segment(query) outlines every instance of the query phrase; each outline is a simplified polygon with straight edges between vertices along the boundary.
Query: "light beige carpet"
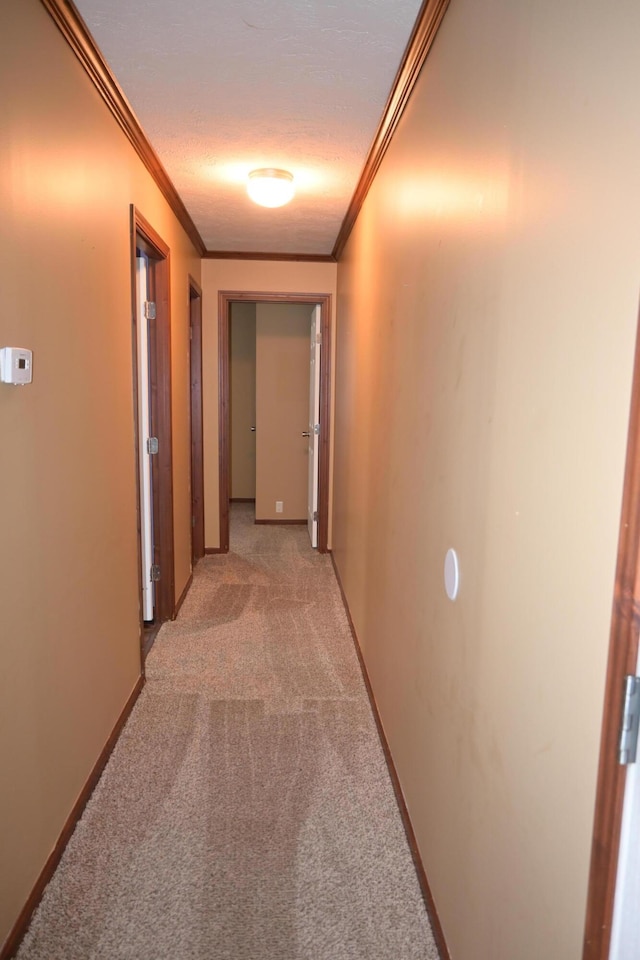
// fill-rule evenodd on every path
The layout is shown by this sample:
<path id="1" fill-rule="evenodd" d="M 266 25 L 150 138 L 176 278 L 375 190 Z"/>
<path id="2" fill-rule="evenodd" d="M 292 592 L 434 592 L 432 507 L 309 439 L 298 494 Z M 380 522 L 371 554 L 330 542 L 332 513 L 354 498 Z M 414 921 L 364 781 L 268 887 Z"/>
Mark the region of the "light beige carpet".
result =
<path id="1" fill-rule="evenodd" d="M 147 683 L 40 906 L 18 955 L 19 960 L 357 960 L 438 960 L 330 560 L 311 550 L 305 528 L 254 526 L 251 505 L 233 505 L 231 554 L 201 560 L 178 620 L 162 628 L 147 662 Z"/>

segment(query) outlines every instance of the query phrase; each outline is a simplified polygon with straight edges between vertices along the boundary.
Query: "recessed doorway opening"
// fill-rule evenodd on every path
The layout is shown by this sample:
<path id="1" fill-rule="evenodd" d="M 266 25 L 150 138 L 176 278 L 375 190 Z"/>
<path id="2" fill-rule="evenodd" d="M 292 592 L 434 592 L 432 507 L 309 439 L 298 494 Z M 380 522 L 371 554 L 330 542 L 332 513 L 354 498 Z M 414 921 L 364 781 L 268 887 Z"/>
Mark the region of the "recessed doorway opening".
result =
<path id="1" fill-rule="evenodd" d="M 322 552 L 327 552 L 331 353 L 330 330 L 330 295 L 223 292 L 219 295 L 220 487 L 220 550 L 229 550 L 229 501 L 256 502 L 256 523 L 306 523 L 312 545 Z M 234 347 L 245 355 L 234 376 L 247 382 L 232 384 L 231 356 Z M 255 344 L 256 374 L 251 374 L 251 362 L 246 363 L 252 338 Z M 232 411 L 235 392 L 235 413 L 241 422 L 234 424 L 235 441 L 232 436 Z M 252 375 L 256 400 L 252 409 Z M 253 334 L 252 315 L 257 333 Z"/>
<path id="2" fill-rule="evenodd" d="M 133 206 L 131 216 L 133 396 L 137 471 L 140 614 L 141 622 L 141 655 L 143 664 L 159 626 L 173 615 L 175 604 L 172 458 L 170 321 L 169 300 L 169 249 L 154 229 Z"/>

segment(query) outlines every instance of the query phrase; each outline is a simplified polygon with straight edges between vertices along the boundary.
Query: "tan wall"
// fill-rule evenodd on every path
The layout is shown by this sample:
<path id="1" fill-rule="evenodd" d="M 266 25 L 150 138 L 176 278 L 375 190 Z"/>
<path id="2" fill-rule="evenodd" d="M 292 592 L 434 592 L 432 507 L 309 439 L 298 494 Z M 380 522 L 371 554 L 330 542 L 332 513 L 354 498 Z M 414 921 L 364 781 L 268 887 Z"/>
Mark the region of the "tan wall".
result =
<path id="1" fill-rule="evenodd" d="M 230 494 L 232 498 L 251 499 L 256 497 L 256 433 L 250 429 L 256 425 L 256 304 L 243 302 L 231 304 L 230 337 L 230 457 L 231 461 Z"/>
<path id="2" fill-rule="evenodd" d="M 293 304 L 262 304 L 257 305 L 256 315 L 257 373 L 256 391 L 257 427 L 257 475 L 256 520 L 304 520 L 307 516 L 309 459 L 308 450 L 309 441 L 301 435 L 308 429 L 309 415 L 310 360 L 310 334 L 312 306 Z M 281 514 L 276 512 L 275 501 L 282 501 L 283 507 Z"/>
<path id="3" fill-rule="evenodd" d="M 0 684 L 0 765 L 4 787 L 0 792 L 0 944 L 17 917 L 140 673 L 135 471 L 133 431 L 129 206 L 133 201 L 171 247 L 176 587 L 180 593 L 190 571 L 188 304 L 187 272 L 199 278 L 200 264 L 187 238 L 43 7 L 35 0 L 4 0 L 0 14 L 0 92 L 3 105 L 0 147 L 0 343 L 32 348 L 34 380 L 28 387 L 0 386 L 0 434 L 2 438 L 0 588 L 2 670 Z"/>
<path id="4" fill-rule="evenodd" d="M 202 261 L 203 311 L 203 379 L 205 510 L 205 544 L 209 549 L 219 546 L 219 505 L 218 376 L 218 295 L 219 290 L 242 292 L 332 293 L 332 354 L 335 361 L 335 309 L 336 265 L 332 263 L 312 263 L 281 261 L 212 260 Z M 329 516 L 332 517 L 332 483 L 329 492 Z M 333 463 L 333 435 L 331 449 L 331 463 Z"/>
<path id="5" fill-rule="evenodd" d="M 333 547 L 450 949 L 455 960 L 566 960 L 580 957 L 640 279 L 640 140 L 635 117 L 640 79 L 640 6 L 625 0 L 610 18 L 595 1 L 533 4 L 526 0 L 458 0 L 452 3 L 404 118 L 372 188 L 339 266 L 337 419 Z M 460 551 L 462 592 L 454 605 L 443 593 L 443 560 L 450 545 Z"/>

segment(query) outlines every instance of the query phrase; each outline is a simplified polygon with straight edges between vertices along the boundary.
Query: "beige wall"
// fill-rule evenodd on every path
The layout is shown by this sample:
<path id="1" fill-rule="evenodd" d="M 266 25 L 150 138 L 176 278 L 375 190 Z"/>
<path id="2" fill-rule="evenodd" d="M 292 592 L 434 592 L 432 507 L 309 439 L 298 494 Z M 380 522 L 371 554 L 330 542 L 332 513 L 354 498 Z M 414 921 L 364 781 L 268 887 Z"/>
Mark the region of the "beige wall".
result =
<path id="1" fill-rule="evenodd" d="M 310 442 L 301 435 L 308 429 L 309 415 L 310 360 L 310 334 L 312 306 L 308 304 L 263 304 L 257 304 L 256 317 L 257 344 L 256 348 L 257 362 L 256 401 L 257 417 L 257 475 L 256 520 L 306 520 L 307 514 L 309 459 L 308 448 Z M 275 507 L 276 501 L 283 501 L 282 513 L 277 513 Z"/>
<path id="2" fill-rule="evenodd" d="M 29 387 L 0 386 L 0 435 L 2 439 L 2 470 L 0 474 L 0 648 L 3 658 L 0 685 L 0 765 L 4 787 L 0 792 L 0 944 L 17 917 L 140 673 L 135 474 L 133 435 L 129 206 L 133 201 L 171 248 L 176 591 L 183 589 L 190 571 L 188 300 L 187 272 L 199 278 L 200 264 L 189 241 L 43 7 L 35 0 L 4 0 L 0 13 L 0 91 L 3 105 L 0 139 L 0 343 L 32 348 L 34 379 Z"/>
<path id="3" fill-rule="evenodd" d="M 404 118 L 372 188 L 339 266 L 334 551 L 450 949 L 455 960 L 568 960 L 581 954 L 600 729 L 640 279 L 640 134 L 635 122 L 640 76 L 638 3 L 624 0 L 609 17 L 595 1 L 532 4 L 527 0 L 458 0 L 452 3 Z M 455 605 L 443 593 L 443 561 L 448 547 L 459 550 L 462 589 Z"/>
<path id="4" fill-rule="evenodd" d="M 232 498 L 251 499 L 256 497 L 256 433 L 250 429 L 256 425 L 256 304 L 242 302 L 231 304 L 230 335 L 230 456 L 231 461 L 230 494 Z"/>
<path id="5" fill-rule="evenodd" d="M 280 261 L 211 260 L 202 261 L 203 311 L 203 372 L 205 507 L 205 544 L 209 549 L 219 546 L 219 516 L 218 369 L 218 294 L 219 290 L 242 292 L 328 293 L 332 295 L 332 334 L 335 321 L 336 264 Z M 330 518 L 333 490 L 330 484 L 329 496 Z M 332 338 L 332 354 L 335 360 L 335 334 Z M 330 458 L 333 464 L 333 435 Z"/>

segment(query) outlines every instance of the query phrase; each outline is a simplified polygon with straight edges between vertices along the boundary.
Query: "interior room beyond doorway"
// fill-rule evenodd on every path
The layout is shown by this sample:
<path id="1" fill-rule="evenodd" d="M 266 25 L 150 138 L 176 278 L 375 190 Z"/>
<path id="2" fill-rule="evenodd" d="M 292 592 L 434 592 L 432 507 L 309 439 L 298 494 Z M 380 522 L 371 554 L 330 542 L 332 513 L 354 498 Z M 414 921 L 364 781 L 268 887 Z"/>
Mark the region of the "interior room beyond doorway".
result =
<path id="1" fill-rule="evenodd" d="M 231 304 L 229 339 L 230 458 L 229 501 L 254 503 L 256 523 L 306 523 L 308 514 L 310 397 L 310 332 L 315 306 L 309 303 L 281 303 L 235 302 Z"/>

